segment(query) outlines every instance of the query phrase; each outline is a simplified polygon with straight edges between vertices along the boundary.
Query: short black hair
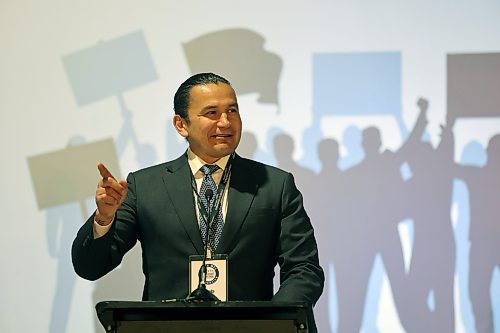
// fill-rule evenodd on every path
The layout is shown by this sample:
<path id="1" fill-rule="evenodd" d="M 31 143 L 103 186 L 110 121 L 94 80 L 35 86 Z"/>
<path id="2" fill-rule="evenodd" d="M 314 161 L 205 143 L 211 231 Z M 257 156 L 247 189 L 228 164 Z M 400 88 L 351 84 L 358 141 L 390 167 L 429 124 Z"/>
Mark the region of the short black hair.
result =
<path id="1" fill-rule="evenodd" d="M 205 73 L 199 73 L 194 75 L 190 77 L 180 85 L 174 96 L 174 112 L 182 118 L 188 120 L 188 108 L 190 100 L 190 92 L 193 87 L 200 85 L 213 84 L 217 84 L 221 83 L 231 85 L 229 81 L 223 77 L 219 75 L 212 73 L 209 72 Z"/>

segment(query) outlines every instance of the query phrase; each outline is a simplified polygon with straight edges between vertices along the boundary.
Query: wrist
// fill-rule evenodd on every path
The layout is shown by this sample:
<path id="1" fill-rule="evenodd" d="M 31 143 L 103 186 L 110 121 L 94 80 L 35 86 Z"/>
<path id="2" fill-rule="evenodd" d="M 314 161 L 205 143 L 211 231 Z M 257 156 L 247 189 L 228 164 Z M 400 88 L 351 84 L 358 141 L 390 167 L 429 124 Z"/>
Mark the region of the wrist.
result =
<path id="1" fill-rule="evenodd" d="M 101 214 L 97 211 L 94 218 L 94 221 L 101 226 L 106 226 L 112 223 L 114 219 L 114 216 L 108 217 L 106 217 Z"/>

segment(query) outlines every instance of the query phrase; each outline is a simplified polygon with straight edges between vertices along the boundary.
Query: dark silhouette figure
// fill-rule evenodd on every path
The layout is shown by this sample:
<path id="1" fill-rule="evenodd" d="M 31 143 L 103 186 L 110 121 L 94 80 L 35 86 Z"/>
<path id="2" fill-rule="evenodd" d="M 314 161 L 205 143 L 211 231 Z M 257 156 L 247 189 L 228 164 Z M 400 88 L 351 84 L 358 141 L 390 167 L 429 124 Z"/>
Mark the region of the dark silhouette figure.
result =
<path id="1" fill-rule="evenodd" d="M 254 158 L 258 148 L 258 144 L 256 136 L 253 133 L 245 131 L 242 134 L 241 140 L 239 145 L 237 149 L 238 154 L 242 156 L 247 158 L 252 159 Z"/>
<path id="2" fill-rule="evenodd" d="M 309 207 L 312 203 L 312 195 L 314 187 L 311 181 L 315 177 L 315 173 L 311 170 L 298 164 L 298 163 L 294 161 L 293 156 L 295 145 L 292 137 L 287 134 L 282 133 L 276 135 L 273 140 L 274 153 L 279 167 L 293 174 L 296 182 L 297 187 L 303 194 L 304 200 L 304 204 L 309 212 Z"/>
<path id="3" fill-rule="evenodd" d="M 364 156 L 364 153 L 361 146 L 362 138 L 362 134 L 361 129 L 356 126 L 352 125 L 345 129 L 342 138 L 342 144 L 347 150 L 347 154 L 343 156 L 341 160 L 339 160 L 339 167 L 341 170 L 345 170 L 361 162 Z"/>
<path id="4" fill-rule="evenodd" d="M 342 234 L 341 228 L 346 226 L 342 218 L 342 207 L 346 189 L 342 183 L 343 179 L 343 174 L 338 167 L 339 161 L 339 143 L 333 139 L 328 138 L 322 140 L 318 143 L 317 150 L 318 157 L 321 163 L 321 168 L 318 175 L 308 181 L 312 183 L 315 189 L 314 193 L 310 193 L 312 206 L 310 210 L 311 220 L 315 227 L 315 231 L 320 257 L 320 263 L 327 277 L 329 276 L 330 265 L 334 260 L 334 255 L 339 250 L 336 246 L 336 235 Z M 330 303 L 330 299 L 334 298 L 332 293 L 334 289 L 328 278 L 325 281 L 324 293 L 314 308 L 318 332 L 331 332 L 330 313 L 335 311 L 335 305 Z"/>
<path id="5" fill-rule="evenodd" d="M 83 200 L 80 204 L 76 203 L 67 204 L 47 209 L 47 243 L 50 256 L 58 260 L 57 269 L 57 284 L 52 304 L 49 332 L 58 333 L 66 332 L 71 307 L 71 303 L 76 280 L 76 278 L 71 261 L 70 252 L 71 246 L 74 236 L 81 224 L 75 217 L 88 213 L 84 207 Z"/>
<path id="6" fill-rule="evenodd" d="M 408 332 L 454 332 L 454 299 L 453 295 L 454 283 L 456 248 L 453 226 L 451 220 L 451 208 L 454 177 L 452 171 L 454 147 L 454 140 L 451 128 L 453 124 L 442 127 L 442 135 L 440 143 L 435 150 L 428 142 L 421 141 L 409 158 L 409 162 L 413 176 L 408 182 L 408 199 L 411 206 L 409 216 L 414 220 L 414 242 L 410 266 L 407 279 L 408 284 L 404 293 L 395 294 L 395 298 L 399 298 L 405 306 L 400 309 L 400 319 Z"/>
<path id="7" fill-rule="evenodd" d="M 470 241 L 469 292 L 475 319 L 475 327 L 477 332 L 494 332 L 494 326 L 492 304 L 490 296 L 490 287 L 494 270 L 500 266 L 500 231 L 498 219 L 500 212 L 500 172 L 500 135 L 497 134 L 490 139 L 487 149 L 487 163 L 483 167 L 471 166 L 459 166 L 454 174 L 465 181 L 469 190 L 470 210 L 470 226 L 469 237 Z"/>
<path id="8" fill-rule="evenodd" d="M 469 263 L 470 247 L 469 235 L 470 225 L 470 202 L 469 198 L 470 194 L 466 182 L 458 178 L 454 180 L 453 197 L 453 203 L 456 208 L 456 221 L 454 221 L 455 238 L 457 251 L 456 255 L 457 259 L 456 276 L 457 288 L 459 292 L 458 296 L 460 304 L 460 310 L 459 314 L 464 328 L 466 332 L 474 332 L 474 318 L 468 290 L 469 282 L 469 273 L 470 267 Z M 466 165 L 471 165 L 483 167 L 487 162 L 486 148 L 476 140 L 472 140 L 463 147 L 459 164 Z"/>
<path id="9" fill-rule="evenodd" d="M 136 247 L 127 254 L 120 267 L 99 280 L 95 284 L 95 288 L 93 294 L 93 302 L 95 304 L 101 301 L 118 300 L 132 300 L 136 301 L 141 300 L 141 293 L 144 282 L 144 277 L 140 269 L 141 265 L 141 256 L 139 246 L 134 246 Z M 119 156 L 123 155 L 130 142 L 134 148 L 136 161 L 140 169 L 154 164 L 157 158 L 155 149 L 151 144 L 145 143 L 141 143 L 138 139 L 132 122 L 133 112 L 127 108 L 121 93 L 118 97 L 123 117 L 123 124 L 116 140 L 116 146 Z M 95 314 L 94 321 L 96 332 L 103 332 L 104 329 Z"/>
<path id="10" fill-rule="evenodd" d="M 48 251 L 51 257 L 57 260 L 57 282 L 52 304 L 51 316 L 49 326 L 49 332 L 54 333 L 62 333 L 67 331 L 67 326 L 70 312 L 73 293 L 76 281 L 76 276 L 71 261 L 70 251 L 72 242 L 75 234 L 85 219 L 88 214 L 86 198 L 81 197 L 78 201 L 51 207 L 46 210 L 46 221 L 47 219 L 46 231 Z M 80 136 L 73 136 L 68 143 L 69 148 L 85 143 L 85 139 Z"/>
<path id="11" fill-rule="evenodd" d="M 406 280 L 403 254 L 398 229 L 398 223 L 408 216 L 408 201 L 403 195 L 406 191 L 406 184 L 401 176 L 400 167 L 413 152 L 426 126 L 426 118 L 427 104 L 421 99 L 418 104 L 420 108 L 420 113 L 413 129 L 408 138 L 397 152 L 386 151 L 381 152 L 381 141 L 379 129 L 372 127 L 366 128 L 362 134 L 362 143 L 365 156 L 362 162 L 346 171 L 342 178 L 342 185 L 346 190 L 331 218 L 340 220 L 332 230 L 332 255 L 334 259 L 335 276 L 339 313 L 338 332 L 359 332 L 361 327 L 368 285 L 376 257 L 380 255 L 394 294 L 403 294 L 406 290 Z M 405 306 L 400 297 L 394 299 L 398 310 Z"/>
<path id="12" fill-rule="evenodd" d="M 116 142 L 117 151 L 119 156 L 123 156 L 129 143 L 131 143 L 135 151 L 136 161 L 140 167 L 144 167 L 152 165 L 157 161 L 157 156 L 155 148 L 152 144 L 140 142 L 133 126 L 133 113 L 126 105 L 122 93 L 117 95 L 122 114 L 123 124 L 117 137 Z"/>

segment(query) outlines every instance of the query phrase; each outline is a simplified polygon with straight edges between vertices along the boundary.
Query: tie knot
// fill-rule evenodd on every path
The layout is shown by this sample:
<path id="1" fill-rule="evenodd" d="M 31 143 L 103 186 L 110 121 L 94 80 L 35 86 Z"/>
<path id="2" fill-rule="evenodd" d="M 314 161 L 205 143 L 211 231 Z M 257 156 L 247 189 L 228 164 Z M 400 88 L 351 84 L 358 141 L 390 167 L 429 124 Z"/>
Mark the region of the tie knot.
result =
<path id="1" fill-rule="evenodd" d="M 214 165 L 204 164 L 200 169 L 200 170 L 205 176 L 210 175 L 219 169 L 219 166 L 215 164 Z"/>

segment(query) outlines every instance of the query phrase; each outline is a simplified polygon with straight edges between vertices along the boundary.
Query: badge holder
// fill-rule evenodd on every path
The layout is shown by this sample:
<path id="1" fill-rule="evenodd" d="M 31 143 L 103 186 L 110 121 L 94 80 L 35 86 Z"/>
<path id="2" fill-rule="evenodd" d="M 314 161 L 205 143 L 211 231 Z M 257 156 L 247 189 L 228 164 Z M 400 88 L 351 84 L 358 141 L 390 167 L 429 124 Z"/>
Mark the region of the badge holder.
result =
<path id="1" fill-rule="evenodd" d="M 189 292 L 190 298 L 203 300 L 222 301 L 227 301 L 228 291 L 227 271 L 228 265 L 227 255 L 223 254 L 216 255 L 212 255 L 212 258 L 207 258 L 205 262 L 206 269 L 205 280 L 200 282 L 200 274 L 203 274 L 201 270 L 203 263 L 203 256 L 199 255 L 194 255 L 189 257 L 190 265 L 189 275 L 190 284 L 190 288 Z M 209 296 L 211 295 L 216 297 L 214 298 Z"/>

